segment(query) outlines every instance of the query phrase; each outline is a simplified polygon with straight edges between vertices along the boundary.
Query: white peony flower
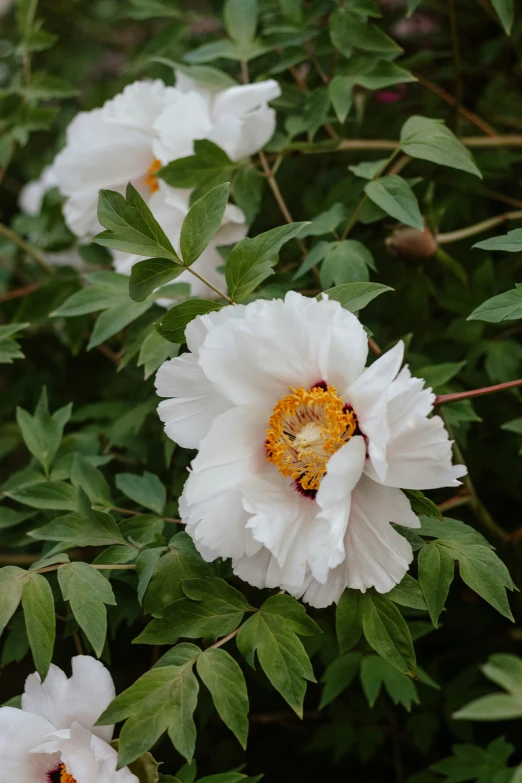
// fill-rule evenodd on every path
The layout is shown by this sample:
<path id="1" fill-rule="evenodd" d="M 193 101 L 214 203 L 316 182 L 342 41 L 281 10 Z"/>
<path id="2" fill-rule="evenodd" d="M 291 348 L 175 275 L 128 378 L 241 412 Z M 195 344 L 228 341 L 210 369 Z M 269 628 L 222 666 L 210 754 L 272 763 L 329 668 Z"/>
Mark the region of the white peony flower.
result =
<path id="1" fill-rule="evenodd" d="M 13 0 L 0 0 L 0 16 L 2 16 L 6 14 L 11 8 L 13 4 Z"/>
<path id="2" fill-rule="evenodd" d="M 167 435 L 182 446 L 198 450 L 180 501 L 180 514 L 200 553 L 208 562 L 218 557 L 231 558 L 235 574 L 257 587 L 279 587 L 319 608 L 339 599 L 346 587 L 362 590 L 372 587 L 383 594 L 400 582 L 412 560 L 412 546 L 389 523 L 418 528 L 419 522 L 401 488 L 422 489 L 458 485 L 466 467 L 451 465 L 451 443 L 439 416 L 429 418 L 435 395 L 404 367 L 402 341 L 365 369 L 369 340 L 357 318 L 334 301 L 310 299 L 291 291 L 284 300 L 258 300 L 246 306 L 230 306 L 195 319 L 186 328 L 188 352 L 163 364 L 156 377 L 157 394 L 168 398 L 157 407 Z"/>
<path id="3" fill-rule="evenodd" d="M 171 188 L 154 175 L 160 168 L 169 162 L 192 154 L 196 139 L 209 139 L 224 149 L 232 160 L 237 161 L 256 152 L 269 140 L 275 130 L 275 114 L 267 102 L 280 95 L 280 87 L 275 80 L 218 90 L 207 88 L 178 72 L 176 87 L 168 87 L 160 80 L 134 82 L 101 108 L 78 114 L 68 127 L 66 147 L 57 155 L 54 169 L 59 188 L 67 199 L 63 212 L 68 226 L 78 237 L 86 237 L 101 230 L 97 219 L 98 192 L 101 188 L 123 192 L 129 180 L 136 187 L 174 244 L 178 244 L 182 219 L 188 210 L 189 192 Z M 194 265 L 194 269 L 208 278 L 215 278 L 217 266 L 222 265 L 222 259 L 214 249 L 219 245 L 237 241 L 246 235 L 247 228 L 242 210 L 228 207 L 223 228 L 207 251 Z M 116 256 L 116 269 L 128 273 L 138 257 L 118 252 Z M 201 293 L 190 273 L 185 279 L 192 284 L 192 294 Z"/>
<path id="4" fill-rule="evenodd" d="M 78 656 L 72 659 L 72 676 L 68 679 L 61 669 L 51 664 L 46 680 L 42 683 L 37 673 L 27 677 L 21 710 L 9 707 L 0 707 L 0 783 L 113 783 L 138 783 L 137 777 L 126 768 L 116 771 L 117 753 L 109 744 L 114 726 L 95 727 L 95 723 L 116 694 L 110 672 L 99 662 L 90 656 Z"/>

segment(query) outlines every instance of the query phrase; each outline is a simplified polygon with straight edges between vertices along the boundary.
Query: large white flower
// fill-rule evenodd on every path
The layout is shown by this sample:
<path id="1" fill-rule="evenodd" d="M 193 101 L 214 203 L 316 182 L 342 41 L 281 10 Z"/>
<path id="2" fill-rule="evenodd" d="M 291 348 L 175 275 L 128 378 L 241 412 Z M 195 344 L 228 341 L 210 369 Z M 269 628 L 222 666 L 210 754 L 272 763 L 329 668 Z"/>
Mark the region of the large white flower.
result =
<path id="1" fill-rule="evenodd" d="M 389 523 L 418 528 L 419 522 L 401 488 L 422 489 L 458 485 L 466 467 L 451 465 L 451 443 L 439 416 L 430 417 L 435 395 L 404 367 L 402 341 L 367 368 L 368 339 L 358 319 L 334 301 L 309 299 L 291 291 L 284 300 L 257 301 L 246 306 L 230 306 L 191 321 L 186 330 L 188 352 L 163 364 L 156 377 L 157 394 L 167 398 L 157 408 L 168 436 L 184 447 L 198 449 L 180 501 L 180 514 L 200 553 L 208 562 L 218 557 L 231 558 L 236 575 L 259 587 L 280 587 L 318 607 L 338 600 L 346 587 L 387 592 L 403 578 L 413 557 L 410 544 Z"/>
<path id="2" fill-rule="evenodd" d="M 275 114 L 267 102 L 280 95 L 280 86 L 273 80 L 219 90 L 208 88 L 178 72 L 176 87 L 168 87 L 160 80 L 134 82 L 101 108 L 78 114 L 68 127 L 66 145 L 55 160 L 54 171 L 60 191 L 66 196 L 64 215 L 69 228 L 80 238 L 92 235 L 101 229 L 96 216 L 99 189 L 109 189 L 123 192 L 129 180 L 137 188 L 174 244 L 178 244 L 182 220 L 188 210 L 189 192 L 171 188 L 155 176 L 158 169 L 169 162 L 193 154 L 195 140 L 208 139 L 219 145 L 234 162 L 253 154 L 269 140 L 275 129 Z M 216 276 L 216 267 L 223 263 L 215 247 L 242 239 L 247 231 L 244 215 L 238 208 L 229 207 L 224 218 L 224 226 L 193 268 L 208 278 Z M 117 253 L 117 270 L 128 274 L 137 256 Z M 192 293 L 201 293 L 190 273 L 185 281 L 192 284 Z"/>
<path id="3" fill-rule="evenodd" d="M 52 664 L 43 684 L 36 673 L 28 677 L 22 699 L 22 709 L 0 707 L 0 783 L 103 783 L 138 783 L 137 777 L 126 768 L 116 771 L 117 753 L 109 744 L 114 726 L 95 727 L 95 723 L 116 694 L 110 674 L 100 662 L 89 656 L 78 656 L 72 659 L 72 676 L 68 679 L 62 670 Z"/>

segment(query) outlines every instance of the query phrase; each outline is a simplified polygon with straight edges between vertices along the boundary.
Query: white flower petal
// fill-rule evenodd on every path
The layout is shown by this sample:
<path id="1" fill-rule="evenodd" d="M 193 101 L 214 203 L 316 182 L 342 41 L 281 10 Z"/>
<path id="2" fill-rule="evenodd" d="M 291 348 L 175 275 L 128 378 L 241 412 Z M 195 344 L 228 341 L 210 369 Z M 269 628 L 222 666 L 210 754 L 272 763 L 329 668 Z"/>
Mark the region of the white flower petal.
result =
<path id="1" fill-rule="evenodd" d="M 22 699 L 22 710 L 42 716 L 58 729 L 68 729 L 75 720 L 108 742 L 112 738 L 113 726 L 95 727 L 95 723 L 115 696 L 115 689 L 110 673 L 101 662 L 90 656 L 77 656 L 72 659 L 72 676 L 68 679 L 62 670 L 52 663 L 46 680 L 42 683 L 38 674 L 34 673 L 27 678 Z"/>
<path id="2" fill-rule="evenodd" d="M 346 555 L 344 543 L 344 539 L 350 515 L 352 493 L 362 475 L 366 454 L 366 446 L 362 436 L 354 436 L 331 457 L 327 465 L 327 471 L 321 482 L 316 498 L 319 511 L 311 536 L 309 561 L 312 574 L 319 582 L 325 583 L 329 570 L 336 567 L 344 560 Z"/>
<path id="3" fill-rule="evenodd" d="M 357 378 L 363 368 L 367 350 L 367 340 L 363 328 L 353 314 L 344 311 L 337 302 L 325 300 L 320 302 L 292 292 L 283 300 L 258 300 L 247 308 L 242 319 L 231 320 L 210 330 L 200 350 L 200 363 L 209 379 L 213 381 L 227 398 L 238 405 L 256 403 L 272 408 L 279 399 L 287 394 L 290 386 L 307 388 L 322 380 L 337 386 L 339 391 Z"/>
<path id="4" fill-rule="evenodd" d="M 185 353 L 180 356 L 165 362 L 158 370 L 155 382 L 158 395 L 172 398 L 159 403 L 158 410 L 159 417 L 165 425 L 165 432 L 172 440 L 185 448 L 198 448 L 200 442 L 205 436 L 215 418 L 230 408 L 230 403 L 224 399 L 213 385 L 206 377 L 193 354 Z"/>
<path id="5" fill-rule="evenodd" d="M 390 521 L 411 527 L 419 527 L 419 520 L 412 511 L 408 500 L 400 490 L 383 486 L 363 475 L 353 492 L 350 516 L 344 542 L 346 553 L 346 560 L 330 572 L 324 585 L 313 579 L 304 595 L 304 600 L 314 606 L 323 607 L 338 601 L 346 587 L 365 591 L 372 586 L 380 593 L 387 593 L 402 580 L 413 558 L 411 544 L 393 528 Z"/>
<path id="6" fill-rule="evenodd" d="M 138 778 L 126 767 L 116 772 L 117 760 L 117 752 L 107 743 L 86 729 L 78 723 L 73 723 L 70 729 L 52 732 L 47 737 L 45 742 L 34 751 L 38 754 L 47 753 L 60 754 L 60 763 L 64 764 L 68 773 L 75 779 L 76 783 L 139 783 Z"/>
<path id="7" fill-rule="evenodd" d="M 169 94 L 168 89 L 161 80 L 141 80 L 126 86 L 122 92 L 104 104 L 102 111 L 105 122 L 132 129 L 137 130 L 146 135 L 154 136 L 153 126 L 158 117 L 164 109 L 166 99 Z"/>
<path id="8" fill-rule="evenodd" d="M 42 783 L 46 782 L 48 772 L 54 769 L 59 758 L 32 754 L 31 749 L 39 745 L 47 734 L 53 731 L 54 727 L 42 717 L 10 707 L 1 707 L 0 712 L 0 783 Z"/>
<path id="9" fill-rule="evenodd" d="M 49 165 L 44 168 L 39 179 L 31 181 L 24 186 L 21 191 L 19 197 L 19 203 L 21 208 L 26 214 L 33 215 L 39 215 L 43 199 L 47 191 L 58 185 L 55 172 L 54 165 Z"/>
<path id="10" fill-rule="evenodd" d="M 221 557 L 240 557 L 246 550 L 246 523 L 248 516 L 242 505 L 241 483 L 247 478 L 256 473 L 265 462 L 263 447 L 265 422 L 255 405 L 226 411 L 214 420 L 207 435 L 200 443 L 200 451 L 192 463 L 189 477 L 184 488 L 180 510 L 187 531 L 193 538 L 196 544 L 214 551 Z"/>
<path id="11" fill-rule="evenodd" d="M 167 106 L 154 122 L 153 128 L 158 137 L 154 145 L 155 157 L 159 159 L 165 164 L 173 160 L 192 155 L 194 150 L 194 140 L 207 138 L 212 129 L 212 121 L 210 115 L 210 99 L 201 92 L 182 93 L 176 90 L 171 96 Z"/>
<path id="12" fill-rule="evenodd" d="M 76 235 L 82 237 L 99 229 L 97 218 L 98 191 L 102 188 L 123 191 L 128 181 L 143 178 L 154 159 L 151 138 L 140 132 L 105 122 L 102 108 L 92 111 L 79 113 L 67 128 L 67 145 L 56 157 L 54 167 L 58 187 L 67 200 L 64 209 L 64 215 L 69 226 Z"/>

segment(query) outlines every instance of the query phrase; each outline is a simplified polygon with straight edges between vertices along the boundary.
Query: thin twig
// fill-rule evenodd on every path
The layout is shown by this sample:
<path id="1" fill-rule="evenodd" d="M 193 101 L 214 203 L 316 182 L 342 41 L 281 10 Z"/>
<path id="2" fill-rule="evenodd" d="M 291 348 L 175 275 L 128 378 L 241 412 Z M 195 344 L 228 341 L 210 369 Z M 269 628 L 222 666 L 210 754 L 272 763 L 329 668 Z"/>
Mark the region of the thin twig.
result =
<path id="1" fill-rule="evenodd" d="M 357 222 L 360 213 L 368 198 L 368 197 L 365 191 L 350 218 L 341 236 L 342 241 L 346 238 Z M 374 181 L 381 177 L 399 152 L 399 148 L 396 148 L 371 180 Z"/>
<path id="2" fill-rule="evenodd" d="M 117 353 L 113 351 L 110 347 L 102 343 L 96 346 L 97 350 L 103 354 L 112 362 L 116 365 L 118 365 L 120 361 L 121 356 Z"/>
<path id="3" fill-rule="evenodd" d="M 436 84 L 432 82 L 424 76 L 414 71 L 412 75 L 417 79 L 420 84 L 438 96 L 450 105 L 457 106 L 457 99 Z M 479 117 L 473 112 L 462 106 L 458 106 L 459 113 L 488 136 L 493 137 L 498 135 L 493 127 Z"/>
<path id="4" fill-rule="evenodd" d="M 522 379 L 511 381 L 491 386 L 478 389 L 436 396 L 435 405 L 441 405 L 485 395 L 502 391 L 517 387 L 522 386 Z"/>
<path id="5" fill-rule="evenodd" d="M 139 512 L 126 509 L 121 507 L 111 506 L 110 509 L 114 511 L 117 511 L 124 514 L 132 516 L 142 516 L 144 512 Z M 178 524 L 182 524 L 181 519 L 172 518 L 158 515 L 158 519 L 159 518 L 166 522 Z"/>
<path id="6" fill-rule="evenodd" d="M 44 270 L 50 274 L 55 274 L 56 271 L 54 267 L 49 264 L 42 253 L 27 242 L 14 231 L 10 228 L 0 223 L 0 234 L 22 250 L 36 261 Z"/>
<path id="7" fill-rule="evenodd" d="M 217 288 L 201 275 L 194 270 L 192 266 L 189 266 L 185 268 L 197 278 L 230 304 L 234 304 L 233 300 L 229 296 L 219 289 Z"/>
<path id="8" fill-rule="evenodd" d="M 518 220 L 522 219 L 522 210 L 508 212 L 485 220 L 471 226 L 451 232 L 440 234 L 436 237 L 438 244 L 450 244 L 486 231 L 505 222 L 512 220 Z"/>
<path id="9" fill-rule="evenodd" d="M 246 85 L 247 84 L 249 83 L 249 74 L 248 63 L 245 61 L 241 61 L 241 75 L 242 83 Z"/>
<path id="10" fill-rule="evenodd" d="M 283 216 L 288 224 L 295 222 L 290 212 L 271 169 L 269 165 L 264 152 L 260 149 L 259 156 L 266 178 Z M 303 255 L 307 254 L 306 246 L 302 240 L 298 238 L 295 238 Z"/>
<path id="11" fill-rule="evenodd" d="M 0 295 L 0 303 L 10 300 L 22 297 L 32 292 L 40 287 L 40 283 L 35 282 L 21 288 L 12 290 L 4 294 Z"/>
<path id="12" fill-rule="evenodd" d="M 392 151 L 400 148 L 400 142 L 386 139 L 340 139 L 336 146 L 312 145 L 299 142 L 291 143 L 286 150 L 302 152 L 304 154 L 327 154 L 346 151 Z M 460 138 L 461 143 L 470 148 L 513 147 L 522 147 L 522 134 L 508 134 L 493 136 L 468 136 Z"/>
<path id="13" fill-rule="evenodd" d="M 212 645 L 208 648 L 206 649 L 213 649 L 221 647 L 233 638 L 239 633 L 240 629 L 241 628 L 237 628 L 237 629 L 226 636 L 217 642 Z"/>
<path id="14" fill-rule="evenodd" d="M 454 497 L 447 500 L 439 504 L 438 505 L 439 510 L 443 513 L 452 509 L 466 505 L 468 505 L 471 501 L 471 496 L 467 494 L 459 494 Z"/>

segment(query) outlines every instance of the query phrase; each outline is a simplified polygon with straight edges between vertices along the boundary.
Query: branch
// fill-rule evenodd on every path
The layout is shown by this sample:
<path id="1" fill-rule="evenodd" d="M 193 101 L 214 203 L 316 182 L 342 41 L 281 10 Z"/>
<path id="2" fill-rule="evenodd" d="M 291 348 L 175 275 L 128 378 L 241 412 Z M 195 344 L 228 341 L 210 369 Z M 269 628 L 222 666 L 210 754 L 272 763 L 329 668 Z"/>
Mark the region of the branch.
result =
<path id="1" fill-rule="evenodd" d="M 441 405 L 476 397 L 505 390 L 516 387 L 522 386 L 522 379 L 516 380 L 474 390 L 467 391 L 436 396 L 435 405 Z"/>
<path id="2" fill-rule="evenodd" d="M 437 235 L 436 239 L 438 244 L 448 244 L 459 241 L 495 227 L 511 220 L 518 220 L 522 219 L 522 210 L 508 212 L 485 220 L 471 226 L 455 231 Z"/>

